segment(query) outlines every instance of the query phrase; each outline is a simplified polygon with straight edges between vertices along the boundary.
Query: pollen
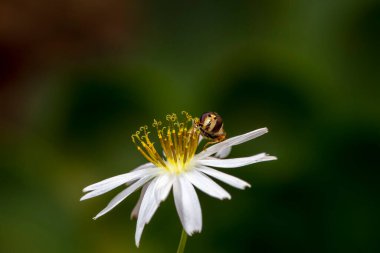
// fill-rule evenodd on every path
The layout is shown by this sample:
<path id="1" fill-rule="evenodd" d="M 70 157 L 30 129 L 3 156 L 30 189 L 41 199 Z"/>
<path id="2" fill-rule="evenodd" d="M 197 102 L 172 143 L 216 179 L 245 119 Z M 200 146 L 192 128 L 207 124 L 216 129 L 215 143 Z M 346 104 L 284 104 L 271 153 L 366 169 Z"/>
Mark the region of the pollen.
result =
<path id="1" fill-rule="evenodd" d="M 199 140 L 200 133 L 198 129 L 195 127 L 193 122 L 198 119 L 192 117 L 189 113 L 182 111 L 181 116 L 182 120 L 179 119 L 175 113 L 166 115 L 165 124 L 154 119 L 152 126 L 155 130 L 158 139 L 161 146 L 161 151 L 162 155 L 158 152 L 150 138 L 150 134 L 148 126 L 142 126 L 136 133 L 132 135 L 132 141 L 136 146 L 138 151 L 149 161 L 159 167 L 167 171 L 178 174 L 187 170 L 191 167 L 191 161 L 197 149 Z"/>

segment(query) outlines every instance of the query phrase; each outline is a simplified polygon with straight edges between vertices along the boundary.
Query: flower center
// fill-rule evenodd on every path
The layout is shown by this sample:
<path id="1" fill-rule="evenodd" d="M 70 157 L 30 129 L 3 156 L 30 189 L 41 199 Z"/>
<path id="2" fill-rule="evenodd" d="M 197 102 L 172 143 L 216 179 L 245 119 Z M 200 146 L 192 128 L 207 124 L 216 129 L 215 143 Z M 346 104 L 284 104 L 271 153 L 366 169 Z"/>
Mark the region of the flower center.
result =
<path id="1" fill-rule="evenodd" d="M 149 135 L 148 126 L 144 126 L 132 136 L 132 140 L 136 145 L 139 152 L 149 161 L 161 168 L 167 171 L 178 174 L 187 170 L 192 166 L 189 166 L 198 146 L 200 132 L 193 124 L 194 119 L 191 115 L 184 111 L 183 110 L 184 120 L 179 122 L 177 115 L 174 113 L 166 116 L 167 125 L 164 127 L 161 121 L 154 120 L 152 125 L 156 130 L 157 136 L 162 148 L 163 156 L 156 150 L 154 143 L 150 140 Z"/>

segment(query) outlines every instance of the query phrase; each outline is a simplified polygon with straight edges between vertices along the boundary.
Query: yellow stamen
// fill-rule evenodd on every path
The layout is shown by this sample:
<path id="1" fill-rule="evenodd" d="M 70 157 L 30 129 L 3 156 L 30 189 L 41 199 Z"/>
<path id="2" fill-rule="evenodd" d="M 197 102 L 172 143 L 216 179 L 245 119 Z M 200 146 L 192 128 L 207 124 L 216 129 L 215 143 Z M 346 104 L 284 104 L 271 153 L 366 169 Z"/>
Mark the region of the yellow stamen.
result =
<path id="1" fill-rule="evenodd" d="M 193 126 L 193 122 L 194 118 L 189 114 L 183 110 L 182 114 L 185 119 L 181 122 L 178 121 L 178 116 L 174 113 L 165 116 L 169 126 L 162 126 L 162 122 L 154 119 L 152 126 L 156 128 L 157 136 L 161 145 L 162 151 L 166 157 L 162 157 L 155 147 L 153 142 L 149 138 L 150 133 L 147 126 L 143 126 L 132 136 L 132 140 L 136 145 L 139 152 L 149 161 L 156 165 L 156 166 L 173 173 L 180 173 L 187 170 L 189 167 L 190 162 L 197 149 L 200 133 L 198 129 Z"/>

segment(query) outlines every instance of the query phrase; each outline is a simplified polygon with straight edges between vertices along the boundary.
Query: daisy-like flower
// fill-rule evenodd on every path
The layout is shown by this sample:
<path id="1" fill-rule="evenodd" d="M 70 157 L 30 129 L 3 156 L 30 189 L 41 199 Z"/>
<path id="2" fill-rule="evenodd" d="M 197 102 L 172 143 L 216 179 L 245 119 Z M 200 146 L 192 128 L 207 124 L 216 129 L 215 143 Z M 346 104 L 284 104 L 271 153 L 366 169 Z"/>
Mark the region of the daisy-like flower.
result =
<path id="1" fill-rule="evenodd" d="M 258 129 L 220 142 L 196 154 L 200 140 L 200 131 L 193 124 L 194 119 L 184 111 L 185 120 L 179 123 L 176 113 L 166 116 L 167 126 L 163 126 L 161 121 L 154 120 L 153 125 L 156 130 L 157 136 L 162 148 L 162 154 L 158 151 L 149 137 L 148 126 L 141 127 L 132 137 L 132 141 L 136 144 L 138 150 L 149 162 L 144 164 L 125 174 L 112 177 L 86 187 L 82 190 L 87 193 L 80 199 L 83 200 L 95 197 L 110 191 L 122 185 L 129 186 L 115 196 L 107 206 L 93 218 L 97 219 L 111 210 L 131 194 L 142 187 L 140 197 L 131 214 L 131 218 L 137 217 L 137 224 L 135 236 L 135 242 L 138 248 L 144 227 L 151 219 L 162 201 L 168 197 L 171 189 L 173 189 L 174 201 L 181 222 L 185 232 L 189 235 L 202 230 L 202 216 L 200 203 L 194 186 L 205 193 L 218 199 L 231 199 L 230 194 L 210 178 L 216 179 L 239 189 L 243 189 L 251 186 L 247 182 L 212 168 L 235 168 L 265 161 L 276 160 L 276 157 L 263 153 L 247 157 L 228 159 L 224 159 L 230 153 L 231 147 L 251 140 L 268 132 L 267 128 Z"/>

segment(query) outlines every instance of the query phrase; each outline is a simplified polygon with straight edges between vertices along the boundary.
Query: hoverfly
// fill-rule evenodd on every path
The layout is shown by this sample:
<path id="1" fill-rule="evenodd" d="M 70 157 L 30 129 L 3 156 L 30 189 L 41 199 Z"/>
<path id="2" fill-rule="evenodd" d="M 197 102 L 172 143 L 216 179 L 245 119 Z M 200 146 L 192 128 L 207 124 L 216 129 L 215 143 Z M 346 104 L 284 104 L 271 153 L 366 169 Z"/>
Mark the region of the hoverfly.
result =
<path id="1" fill-rule="evenodd" d="M 195 127 L 200 130 L 201 135 L 206 139 L 211 140 L 204 146 L 204 150 L 208 145 L 223 141 L 226 137 L 226 133 L 223 127 L 223 120 L 221 116 L 217 113 L 215 112 L 207 112 L 202 114 L 202 115 L 199 119 L 195 119 L 194 124 Z"/>

